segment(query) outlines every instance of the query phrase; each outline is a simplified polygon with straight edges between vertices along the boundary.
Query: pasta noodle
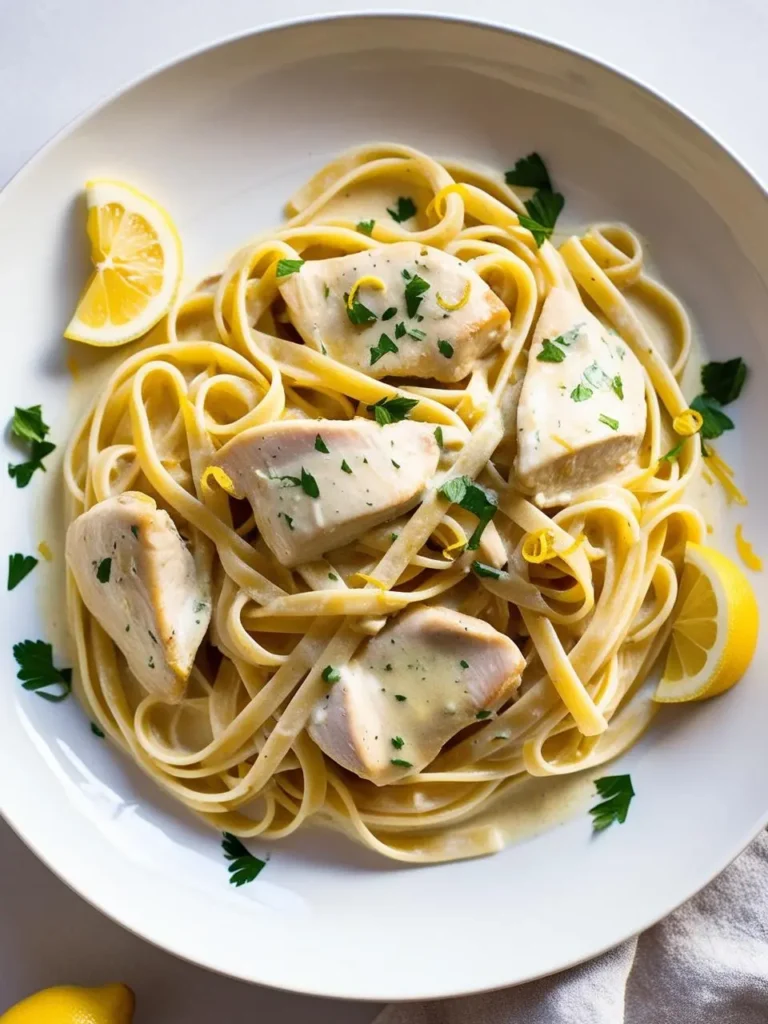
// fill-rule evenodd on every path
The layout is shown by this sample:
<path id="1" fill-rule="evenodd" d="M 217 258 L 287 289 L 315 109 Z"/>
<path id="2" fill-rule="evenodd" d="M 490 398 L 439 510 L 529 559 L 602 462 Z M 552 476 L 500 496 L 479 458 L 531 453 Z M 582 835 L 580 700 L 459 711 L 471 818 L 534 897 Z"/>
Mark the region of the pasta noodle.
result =
<path id="1" fill-rule="evenodd" d="M 114 642 L 87 609 L 70 574 L 67 605 L 77 652 L 78 695 L 100 727 L 157 783 L 215 828 L 245 837 L 283 838 L 310 821 L 334 827 L 387 857 L 416 864 L 492 853 L 504 842 L 497 826 L 472 821 L 525 776 L 554 776 L 593 768 L 617 756 L 634 742 L 653 717 L 651 671 L 669 635 L 686 539 L 700 540 L 705 532 L 700 514 L 683 502 L 686 486 L 700 467 L 698 439 L 686 440 L 676 461 L 662 460 L 664 453 L 694 426 L 677 380 L 690 353 L 690 324 L 679 300 L 645 274 L 641 241 L 624 225 L 601 225 L 556 247 L 546 239 L 540 246 L 518 218 L 526 212 L 520 197 L 497 175 L 453 162 L 441 163 L 409 147 L 381 143 L 352 150 L 323 168 L 290 200 L 286 224 L 243 245 L 224 270 L 178 300 L 167 318 L 120 363 L 70 440 L 65 467 L 70 522 L 103 499 L 128 491 L 147 494 L 173 517 L 213 598 L 213 618 L 181 700 L 172 704 L 138 686 Z M 355 776 L 324 755 L 306 731 L 313 709 L 328 689 L 323 666 L 343 665 L 397 611 L 439 599 L 516 639 L 526 660 L 521 685 L 493 716 L 461 731 L 426 768 L 382 787 Z M 337 551 L 291 569 L 277 562 L 241 501 L 231 501 L 225 471 L 211 472 L 212 459 L 225 443 L 250 429 L 286 419 L 373 419 L 372 405 L 401 396 L 415 401 L 408 418 L 442 430 L 439 473 L 416 507 L 387 528 L 373 528 Z M 277 264 L 360 253 L 409 240 L 466 260 L 510 310 L 504 339 L 457 385 L 374 378 L 298 341 L 278 289 Z M 554 287 L 578 298 L 623 340 L 642 365 L 648 421 L 638 457 L 620 475 L 580 491 L 561 507 L 541 508 L 515 478 L 515 413 L 529 347 L 544 301 Z M 473 518 L 441 496 L 438 483 L 460 475 L 479 482 L 498 496 L 498 511 L 485 537 L 507 553 L 507 570 L 480 577 L 471 570 L 477 554 L 465 549 Z M 413 229 L 384 214 L 363 231 L 358 220 L 406 189 L 418 198 Z M 637 310 L 637 301 L 654 304 L 666 337 L 652 337 Z M 461 308 L 467 297 L 459 292 L 436 300 L 448 312 Z"/>

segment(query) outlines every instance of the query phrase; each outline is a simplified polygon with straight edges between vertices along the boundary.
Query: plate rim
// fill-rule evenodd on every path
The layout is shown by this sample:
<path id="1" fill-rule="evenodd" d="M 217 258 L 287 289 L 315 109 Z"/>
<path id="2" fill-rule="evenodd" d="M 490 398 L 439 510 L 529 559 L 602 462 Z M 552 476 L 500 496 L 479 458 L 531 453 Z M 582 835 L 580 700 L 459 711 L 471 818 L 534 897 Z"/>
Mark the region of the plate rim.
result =
<path id="1" fill-rule="evenodd" d="M 594 67 L 614 75 L 649 98 L 656 100 L 721 151 L 763 200 L 768 200 L 768 183 L 714 131 L 704 125 L 701 120 L 658 88 L 611 62 L 569 43 L 489 18 L 419 9 L 410 10 L 377 7 L 364 11 L 332 11 L 279 19 L 231 33 L 182 51 L 158 63 L 92 103 L 67 121 L 23 161 L 0 189 L 0 208 L 12 201 L 18 186 L 55 147 L 115 101 L 173 68 L 210 52 L 250 39 L 328 23 L 359 22 L 381 19 L 408 21 L 440 22 L 460 27 L 481 29 L 535 44 L 587 62 Z M 304 983 L 286 984 L 227 970 L 202 957 L 194 956 L 152 936 L 145 929 L 127 923 L 68 877 L 6 808 L 0 793 L 0 816 L 27 848 L 69 889 L 100 913 L 139 939 L 181 960 L 224 977 L 285 992 L 321 998 L 369 1003 L 382 1002 L 395 1003 L 454 998 L 496 991 L 536 981 L 573 968 L 600 956 L 662 920 L 704 889 L 736 859 L 768 824 L 768 806 L 752 826 L 748 827 L 732 845 L 723 864 L 695 883 L 695 887 L 660 913 L 652 911 L 639 928 L 623 932 L 618 939 L 548 970 L 532 974 L 524 980 L 494 984 L 463 985 L 461 989 L 435 989 L 407 995 L 378 992 L 364 994 L 333 991 Z"/>

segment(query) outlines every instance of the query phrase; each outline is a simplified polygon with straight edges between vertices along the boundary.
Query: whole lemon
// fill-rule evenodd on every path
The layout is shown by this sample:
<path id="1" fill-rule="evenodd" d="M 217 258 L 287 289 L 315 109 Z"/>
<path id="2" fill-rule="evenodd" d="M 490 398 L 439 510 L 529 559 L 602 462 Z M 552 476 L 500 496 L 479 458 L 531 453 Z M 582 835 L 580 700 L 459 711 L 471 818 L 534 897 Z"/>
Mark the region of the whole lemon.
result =
<path id="1" fill-rule="evenodd" d="M 5 1012 L 0 1018 L 0 1024 L 131 1024 L 135 1002 L 133 992 L 124 984 L 110 984 L 97 988 L 85 988 L 73 986 L 63 986 L 50 988 L 30 996 Z"/>

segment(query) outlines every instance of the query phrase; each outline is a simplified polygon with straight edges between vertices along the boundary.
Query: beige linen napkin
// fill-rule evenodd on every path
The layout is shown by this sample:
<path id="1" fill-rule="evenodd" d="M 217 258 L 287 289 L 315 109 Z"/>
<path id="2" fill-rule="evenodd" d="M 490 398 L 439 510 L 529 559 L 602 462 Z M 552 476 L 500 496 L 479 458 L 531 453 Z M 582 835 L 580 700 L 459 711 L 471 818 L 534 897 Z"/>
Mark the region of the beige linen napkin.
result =
<path id="1" fill-rule="evenodd" d="M 549 978 L 488 994 L 446 1001 L 389 1006 L 376 1020 L 374 1024 L 768 1024 L 768 834 L 764 833 L 709 886 L 658 925 L 590 962 Z"/>

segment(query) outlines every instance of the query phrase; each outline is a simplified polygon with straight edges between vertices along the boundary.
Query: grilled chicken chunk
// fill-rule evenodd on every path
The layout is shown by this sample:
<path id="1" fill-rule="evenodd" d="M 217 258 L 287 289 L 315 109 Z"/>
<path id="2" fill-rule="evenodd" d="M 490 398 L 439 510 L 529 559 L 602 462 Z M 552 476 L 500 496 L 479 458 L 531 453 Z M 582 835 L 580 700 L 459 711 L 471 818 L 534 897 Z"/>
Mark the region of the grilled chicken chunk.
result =
<path id="1" fill-rule="evenodd" d="M 411 242 L 402 242 L 342 257 L 305 262 L 299 271 L 282 280 L 279 286 L 292 321 L 306 343 L 318 351 L 325 351 L 336 360 L 377 379 L 388 376 L 410 376 L 454 383 L 468 375 L 477 359 L 496 347 L 505 335 L 510 317 L 507 308 L 468 263 L 442 251 Z M 351 309 L 345 296 L 354 296 Z M 385 286 L 378 289 L 374 278 Z"/>
<path id="2" fill-rule="evenodd" d="M 420 771 L 435 758 L 444 744 L 457 732 L 499 707 L 518 687 L 525 661 L 513 641 L 483 621 L 443 607 L 422 606 L 400 614 L 375 637 L 371 638 L 348 665 L 334 667 L 340 676 L 313 711 L 309 732 L 315 742 L 333 761 L 380 786 L 403 776 Z"/>
<path id="3" fill-rule="evenodd" d="M 639 361 L 618 335 L 609 331 L 570 292 L 557 287 L 548 294 L 535 330 L 517 412 L 517 454 L 515 466 L 518 482 L 542 507 L 569 503 L 574 494 L 617 474 L 635 458 L 644 435 L 646 423 L 645 378 Z"/>
<path id="4" fill-rule="evenodd" d="M 438 465 L 439 449 L 431 427 L 410 420 L 382 426 L 372 421 L 358 419 L 349 421 L 313 420 L 276 422 L 244 432 L 231 440 L 217 454 L 213 462 L 231 478 L 235 494 L 249 499 L 258 529 L 269 547 L 283 566 L 291 567 L 315 559 L 327 551 L 343 546 L 372 528 L 403 513 L 417 503 Z"/>
<path id="5" fill-rule="evenodd" d="M 72 522 L 67 532 L 66 557 L 86 607 L 121 650 L 133 675 L 148 691 L 170 702 L 181 698 L 199 646 L 208 628 L 212 604 L 197 578 L 194 559 L 169 515 L 156 507 L 154 500 L 133 491 L 100 502 Z"/>

